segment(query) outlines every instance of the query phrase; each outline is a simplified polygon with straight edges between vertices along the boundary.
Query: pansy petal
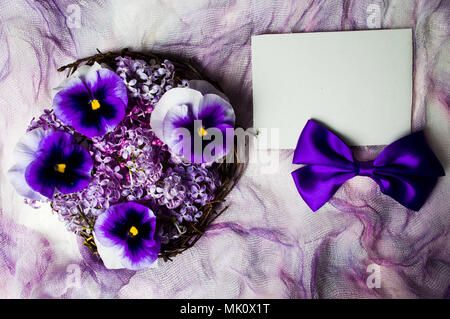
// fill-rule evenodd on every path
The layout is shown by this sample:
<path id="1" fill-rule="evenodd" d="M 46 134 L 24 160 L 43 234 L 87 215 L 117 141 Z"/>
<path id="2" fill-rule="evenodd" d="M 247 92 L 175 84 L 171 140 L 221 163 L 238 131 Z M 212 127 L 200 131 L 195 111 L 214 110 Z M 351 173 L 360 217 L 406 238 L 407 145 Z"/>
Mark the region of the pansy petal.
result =
<path id="1" fill-rule="evenodd" d="M 128 99 L 126 86 L 121 77 L 111 70 L 102 68 L 98 70 L 90 70 L 85 78 L 86 83 L 96 99 L 103 100 L 108 97 L 115 97 L 121 100 L 124 105 L 127 105 Z"/>
<path id="2" fill-rule="evenodd" d="M 180 137 L 179 141 L 174 139 L 170 148 L 171 153 L 182 158 L 191 162 L 195 162 L 195 158 L 197 155 L 197 158 L 202 158 L 202 151 L 200 152 L 195 152 L 195 151 L 192 147 L 193 143 L 189 142 L 191 144 L 187 145 Z M 187 152 L 187 147 L 191 151 Z"/>
<path id="3" fill-rule="evenodd" d="M 19 140 L 14 150 L 13 154 L 16 165 L 20 166 L 25 167 L 30 163 L 36 158 L 36 153 L 39 147 L 39 145 L 42 139 L 47 133 L 41 128 L 37 128 L 24 134 Z"/>
<path id="4" fill-rule="evenodd" d="M 198 91 L 192 89 L 186 88 L 173 88 L 166 92 L 161 98 L 156 105 L 151 115 L 151 119 L 150 123 L 153 130 L 158 138 L 164 142 L 165 138 L 163 128 L 164 121 L 167 114 L 170 110 L 175 109 L 175 110 L 183 105 L 188 106 L 198 105 L 203 95 Z"/>
<path id="5" fill-rule="evenodd" d="M 87 73 L 80 77 L 72 78 L 66 85 L 66 87 L 57 93 L 54 98 L 53 103 L 55 114 L 64 124 L 72 126 L 76 131 L 88 137 L 102 136 L 113 129 L 123 120 L 128 100 L 126 87 L 121 78 L 111 70 L 104 68 L 99 68 L 91 67 Z"/>
<path id="6" fill-rule="evenodd" d="M 167 144 L 171 152 L 193 163 L 195 156 L 200 160 L 202 151 L 201 147 L 194 148 L 196 145 L 193 139 L 198 139 L 198 145 L 201 145 L 201 139 L 194 131 L 194 120 L 192 116 L 192 111 L 188 106 L 184 105 L 181 107 L 172 109 L 167 114 L 163 124 L 163 132 L 164 138 L 163 142 Z"/>
<path id="7" fill-rule="evenodd" d="M 40 141 L 36 155 L 36 157 L 46 156 L 50 155 L 49 151 L 55 149 L 60 149 L 63 153 L 66 152 L 66 154 L 72 150 L 72 145 L 77 143 L 76 142 L 72 135 L 69 134 L 62 131 L 56 131 L 47 135 Z"/>
<path id="8" fill-rule="evenodd" d="M 218 125 L 212 129 L 208 129 L 208 132 L 212 131 L 211 135 L 216 134 L 222 137 L 217 142 L 213 137 L 211 141 L 208 140 L 203 140 L 204 145 L 203 150 L 203 162 L 212 162 L 226 155 L 233 148 L 234 144 L 234 127 L 229 124 L 222 123 Z M 232 141 L 228 143 L 227 141 Z"/>
<path id="9" fill-rule="evenodd" d="M 225 129 L 234 127 L 235 123 L 235 116 L 234 111 L 228 100 L 216 94 L 209 93 L 203 96 L 201 92 L 190 88 L 177 88 L 167 91 L 158 103 L 152 114 L 151 125 L 157 136 L 168 146 L 172 153 L 185 159 L 192 162 L 202 162 L 214 160 L 226 154 L 229 150 L 226 145 L 227 137 L 230 133 Z M 222 135 L 222 141 L 214 139 L 208 142 L 208 137 L 202 137 L 208 134 L 203 131 L 210 128 L 217 128 Z M 215 91 L 214 87 L 206 82 L 198 82 L 192 81 L 192 86 L 204 92 Z M 204 148 L 209 146 L 208 153 L 204 158 Z M 201 120 L 201 127 L 195 122 Z M 190 103 L 185 102 L 189 100 L 194 101 Z M 200 94 L 202 97 L 198 100 Z"/>
<path id="10" fill-rule="evenodd" d="M 186 105 L 182 105 L 177 107 L 173 108 L 167 112 L 166 116 L 162 124 L 162 135 L 164 139 L 159 138 L 166 144 L 171 145 L 174 138 L 178 140 L 178 134 L 177 129 L 186 128 L 190 129 L 190 126 L 193 126 L 193 121 L 191 108 Z"/>
<path id="11" fill-rule="evenodd" d="M 17 193 L 22 196 L 29 199 L 34 200 L 43 200 L 46 198 L 40 194 L 32 189 L 28 184 L 25 178 L 25 168 L 16 165 L 7 171 L 7 176 L 10 182 L 14 187 Z"/>
<path id="12" fill-rule="evenodd" d="M 66 166 L 64 174 L 61 174 L 56 183 L 56 187 L 60 192 L 65 194 L 75 192 L 84 189 L 90 183 L 91 175 L 91 171 L 93 167 L 93 160 L 86 150 L 76 143 L 75 139 L 69 134 L 61 132 L 53 133 L 53 138 L 48 138 L 45 140 L 51 140 L 54 146 L 46 145 L 47 147 L 42 149 L 47 149 L 54 147 L 58 148 L 61 155 L 62 161 Z"/>
<path id="13" fill-rule="evenodd" d="M 107 269 L 121 269 L 126 267 L 123 265 L 124 247 L 125 241 L 119 240 L 111 235 L 110 231 L 115 223 L 120 223 L 122 218 L 125 219 L 126 215 L 120 216 L 120 211 L 115 212 L 117 205 L 112 206 L 106 211 L 99 215 L 95 223 L 94 230 L 94 238 L 97 248 L 97 250 L 104 264 Z"/>
<path id="14" fill-rule="evenodd" d="M 55 186 L 61 193 L 66 194 L 73 193 L 81 190 L 85 188 L 89 185 L 91 179 L 90 176 L 75 174 L 74 173 L 71 177 L 61 181 L 58 181 L 55 185 Z"/>
<path id="15" fill-rule="evenodd" d="M 142 248 L 138 252 L 133 255 L 134 258 L 130 258 L 131 254 L 122 260 L 122 262 L 125 268 L 133 270 L 140 270 L 148 268 L 153 268 L 157 267 L 158 258 L 158 254 L 160 249 L 157 244 L 151 246 L 147 246 L 144 244 Z"/>
<path id="16" fill-rule="evenodd" d="M 71 126 L 80 133 L 87 136 L 91 133 L 86 127 L 85 118 L 85 113 L 89 106 L 89 101 L 92 99 L 89 91 L 83 82 L 81 78 L 72 78 L 67 84 L 65 88 L 56 94 L 53 100 L 53 107 L 56 117 L 60 119 L 65 124 Z"/>
<path id="17" fill-rule="evenodd" d="M 91 171 L 93 166 L 93 162 L 88 152 L 83 148 L 77 144 L 73 136 L 60 130 L 47 135 L 40 141 L 38 150 L 36 153 L 36 159 L 28 165 L 25 171 L 25 179 L 29 186 L 35 191 L 51 199 L 56 188 L 63 193 L 69 193 L 81 190 L 89 184 Z M 58 165 L 64 165 L 64 169 L 60 171 L 55 170 Z"/>
<path id="18" fill-rule="evenodd" d="M 25 171 L 25 177 L 26 181 L 31 188 L 35 191 L 50 199 L 53 197 L 55 189 L 55 181 L 48 173 L 48 168 L 45 163 L 42 159 L 38 158 L 28 165 Z"/>
<path id="19" fill-rule="evenodd" d="M 127 89 L 122 79 L 114 72 L 108 69 L 102 69 L 94 71 L 91 70 L 86 76 L 86 82 L 92 93 L 95 99 L 99 100 L 100 108 L 96 111 L 102 116 L 101 126 L 105 130 L 100 135 L 102 135 L 113 130 L 125 117 L 125 112 L 128 102 Z"/>
<path id="20" fill-rule="evenodd" d="M 125 240 L 124 238 L 120 238 L 112 235 L 111 231 L 114 227 L 116 223 L 121 223 L 122 220 L 126 220 L 125 210 L 121 210 L 119 205 L 114 205 L 107 210 L 103 213 L 99 215 L 95 223 L 95 227 L 96 243 L 98 243 L 105 247 L 112 247 L 118 245 L 124 244 Z"/>
<path id="21" fill-rule="evenodd" d="M 125 268 L 122 262 L 123 257 L 123 247 L 118 245 L 110 247 L 104 246 L 100 240 L 97 239 L 98 235 L 94 232 L 94 238 L 99 255 L 100 255 L 105 267 L 108 269 L 121 269 Z"/>
<path id="22" fill-rule="evenodd" d="M 90 138 L 92 137 L 105 135 L 108 131 L 107 130 L 105 121 L 103 117 L 98 114 L 94 114 L 90 112 L 87 112 L 83 115 L 80 126 L 76 130 L 80 133 Z"/>
<path id="23" fill-rule="evenodd" d="M 39 146 L 42 139 L 47 133 L 41 127 L 28 132 L 21 137 L 14 150 L 13 157 L 14 155 L 15 165 L 7 171 L 7 176 L 10 182 L 14 187 L 18 194 L 27 198 L 34 200 L 42 200 L 46 198 L 32 189 L 25 180 L 25 172 L 26 168 L 32 161 L 36 159 Z"/>
<path id="24" fill-rule="evenodd" d="M 234 127 L 235 121 L 235 114 L 233 109 L 231 105 L 225 100 L 219 96 L 214 94 L 206 94 L 202 99 L 198 107 L 198 108 L 193 107 L 193 112 L 195 117 L 202 120 L 202 124 L 207 128 L 211 127 L 215 127 L 220 124 L 225 123 L 230 125 Z"/>
<path id="25" fill-rule="evenodd" d="M 94 235 L 96 243 L 99 248 L 99 253 L 106 267 L 112 269 L 125 268 L 134 270 L 138 270 L 157 265 L 156 264 L 161 243 L 158 236 L 155 234 L 156 224 L 156 218 L 153 212 L 148 207 L 135 203 L 132 202 L 128 203 L 123 203 L 112 206 L 98 217 L 94 227 Z M 135 233 L 132 237 L 129 232 L 131 228 L 135 228 Z"/>
<path id="26" fill-rule="evenodd" d="M 125 111 L 127 106 L 127 102 L 124 102 L 121 98 L 113 96 L 109 96 L 104 99 L 100 101 L 102 110 L 101 111 L 103 117 L 105 130 L 106 132 L 110 132 L 124 119 L 125 115 Z"/>
<path id="27" fill-rule="evenodd" d="M 90 177 L 93 166 L 93 161 L 88 151 L 79 145 L 74 143 L 71 146 L 64 149 L 64 157 L 70 171 L 74 172 L 78 175 L 86 177 Z"/>
<path id="28" fill-rule="evenodd" d="M 85 77 L 87 73 L 91 70 L 98 70 L 107 65 L 105 64 L 100 65 L 99 63 L 95 62 L 92 66 L 84 64 L 79 66 L 78 67 L 70 76 L 70 77 L 65 78 L 56 88 L 52 89 L 51 98 L 52 96 L 52 100 L 56 94 L 60 91 L 64 89 L 69 81 L 74 78 L 81 78 Z"/>

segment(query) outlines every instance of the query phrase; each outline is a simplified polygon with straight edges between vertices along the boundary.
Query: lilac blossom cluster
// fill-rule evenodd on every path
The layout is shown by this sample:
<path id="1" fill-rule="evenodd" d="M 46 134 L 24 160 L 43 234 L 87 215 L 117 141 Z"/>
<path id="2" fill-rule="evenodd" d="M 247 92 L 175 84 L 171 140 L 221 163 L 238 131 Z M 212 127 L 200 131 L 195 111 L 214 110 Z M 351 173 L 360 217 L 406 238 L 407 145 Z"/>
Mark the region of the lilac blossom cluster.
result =
<path id="1" fill-rule="evenodd" d="M 176 80 L 174 66 L 168 59 L 160 64 L 153 60 L 149 63 L 124 56 L 116 59 L 117 68 L 116 72 L 123 80 L 127 87 L 129 98 L 125 119 L 110 133 L 100 137 L 86 138 L 58 120 L 52 111 L 46 110 L 38 119 L 31 122 L 28 130 L 39 128 L 64 131 L 73 135 L 89 152 L 94 162 L 92 178 L 88 187 L 75 193 L 65 194 L 57 192 L 51 201 L 51 205 L 69 230 L 78 233 L 83 230 L 91 234 L 97 216 L 114 204 L 133 201 L 141 203 L 151 208 L 158 218 L 158 233 L 164 243 L 176 238 L 185 231 L 185 222 L 196 222 L 202 215 L 200 208 L 208 202 L 213 200 L 215 191 L 220 184 L 219 176 L 212 166 L 205 164 L 197 164 L 184 161 L 170 153 L 166 145 L 157 138 L 150 126 L 150 117 L 155 105 L 165 92 L 174 87 L 183 87 L 187 85 L 187 80 Z M 39 202 L 26 200 L 31 206 L 36 207 Z"/>
<path id="2" fill-rule="evenodd" d="M 117 67 L 116 72 L 124 81 L 132 98 L 137 98 L 155 105 L 162 95 L 168 90 L 176 86 L 174 77 L 175 73 L 174 66 L 170 61 L 166 60 L 162 64 L 157 64 L 155 60 L 151 59 L 148 63 L 142 60 L 136 60 L 125 56 L 117 58 Z M 189 80 L 182 79 L 180 86 L 186 86 Z"/>

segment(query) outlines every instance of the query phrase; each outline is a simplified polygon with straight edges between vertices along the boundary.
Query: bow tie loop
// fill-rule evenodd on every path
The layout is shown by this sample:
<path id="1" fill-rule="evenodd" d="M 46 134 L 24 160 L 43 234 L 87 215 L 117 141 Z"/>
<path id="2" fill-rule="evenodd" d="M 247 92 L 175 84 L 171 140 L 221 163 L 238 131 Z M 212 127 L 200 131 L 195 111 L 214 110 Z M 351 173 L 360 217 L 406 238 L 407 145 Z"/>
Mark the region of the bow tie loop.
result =
<path id="1" fill-rule="evenodd" d="M 309 119 L 301 134 L 294 152 L 293 164 L 306 164 L 292 173 L 295 184 L 301 196 L 314 212 L 329 200 L 345 181 L 358 175 L 370 177 L 379 185 L 381 192 L 391 197 L 407 208 L 417 211 L 422 207 L 435 185 L 439 176 L 445 175 L 444 169 L 428 144 L 422 131 L 408 135 L 385 147 L 385 148 L 374 161 L 359 161 L 355 159 L 351 150 L 339 137 L 324 127 Z"/>

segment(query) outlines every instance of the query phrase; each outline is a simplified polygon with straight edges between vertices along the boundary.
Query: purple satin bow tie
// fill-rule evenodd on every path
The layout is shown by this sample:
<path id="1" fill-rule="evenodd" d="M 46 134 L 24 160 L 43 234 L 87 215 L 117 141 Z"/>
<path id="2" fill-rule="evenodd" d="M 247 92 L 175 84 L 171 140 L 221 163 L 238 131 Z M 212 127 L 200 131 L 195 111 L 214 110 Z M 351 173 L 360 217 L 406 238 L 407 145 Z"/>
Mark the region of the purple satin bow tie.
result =
<path id="1" fill-rule="evenodd" d="M 313 211 L 317 210 L 329 200 L 344 182 L 358 175 L 370 177 L 379 185 L 381 192 L 391 197 L 404 206 L 412 210 L 418 211 L 425 202 L 435 185 L 439 176 L 445 175 L 444 169 L 427 143 L 422 131 L 408 135 L 387 146 L 374 161 L 359 161 L 355 159 L 351 150 L 341 139 L 324 127 L 309 119 L 299 138 L 297 146 L 294 152 L 293 164 L 307 164 L 291 173 L 301 196 Z"/>

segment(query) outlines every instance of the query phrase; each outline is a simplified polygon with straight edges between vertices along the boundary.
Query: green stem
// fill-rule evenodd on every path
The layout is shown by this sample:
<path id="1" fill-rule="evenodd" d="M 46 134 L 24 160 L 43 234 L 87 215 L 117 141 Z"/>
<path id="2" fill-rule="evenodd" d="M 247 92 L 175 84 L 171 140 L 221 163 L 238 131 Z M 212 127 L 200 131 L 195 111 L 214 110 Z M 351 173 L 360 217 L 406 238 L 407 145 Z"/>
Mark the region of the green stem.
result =
<path id="1" fill-rule="evenodd" d="M 80 213 L 80 215 L 84 221 L 88 224 L 89 227 L 88 228 L 93 231 L 94 230 L 94 226 L 91 223 L 87 217 L 83 212 L 79 206 L 78 205 L 78 209 Z"/>

